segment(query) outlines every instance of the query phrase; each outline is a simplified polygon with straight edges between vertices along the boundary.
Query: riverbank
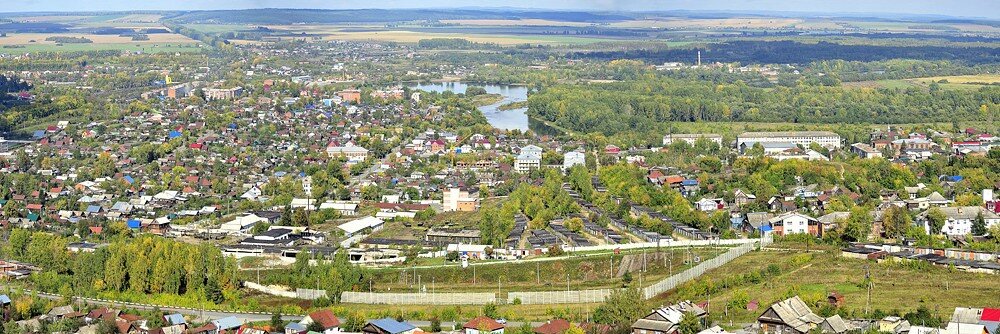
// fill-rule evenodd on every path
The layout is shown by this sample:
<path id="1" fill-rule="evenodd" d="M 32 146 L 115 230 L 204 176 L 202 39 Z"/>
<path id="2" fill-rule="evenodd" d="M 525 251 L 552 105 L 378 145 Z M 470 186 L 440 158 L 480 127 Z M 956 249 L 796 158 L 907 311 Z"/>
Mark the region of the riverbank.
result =
<path id="1" fill-rule="evenodd" d="M 527 108 L 528 106 L 528 102 L 526 101 L 514 101 L 516 102 L 512 102 L 500 105 L 497 109 L 497 110 L 502 111 L 504 111 L 516 109 Z"/>

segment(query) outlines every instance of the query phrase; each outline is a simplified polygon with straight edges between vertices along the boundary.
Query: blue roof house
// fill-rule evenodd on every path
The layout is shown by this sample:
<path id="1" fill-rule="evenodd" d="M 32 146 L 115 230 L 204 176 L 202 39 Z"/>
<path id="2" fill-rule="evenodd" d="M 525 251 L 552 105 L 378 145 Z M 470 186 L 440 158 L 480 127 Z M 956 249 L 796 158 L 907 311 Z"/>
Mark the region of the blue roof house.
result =
<path id="1" fill-rule="evenodd" d="M 399 322 L 391 318 L 384 318 L 382 319 L 372 320 L 362 328 L 362 332 L 366 334 L 411 334 L 415 331 L 416 327 L 410 324 L 403 322 Z"/>

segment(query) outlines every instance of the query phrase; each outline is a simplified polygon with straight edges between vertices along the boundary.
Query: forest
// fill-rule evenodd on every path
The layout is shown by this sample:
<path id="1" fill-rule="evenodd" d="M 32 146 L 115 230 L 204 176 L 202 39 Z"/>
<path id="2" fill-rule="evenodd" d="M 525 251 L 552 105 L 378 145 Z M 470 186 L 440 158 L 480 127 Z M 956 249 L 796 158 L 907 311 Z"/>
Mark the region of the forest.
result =
<path id="1" fill-rule="evenodd" d="M 841 124 L 879 124 L 966 121 L 988 121 L 990 114 L 1000 110 L 1000 87 L 990 86 L 974 91 L 943 90 L 932 84 L 929 89 L 855 89 L 838 86 L 814 85 L 803 82 L 791 87 L 756 88 L 741 82 L 717 84 L 694 79 L 670 79 L 646 75 L 641 79 L 618 82 L 578 85 L 557 85 L 545 88 L 529 97 L 529 114 L 564 128 L 585 133 L 598 133 L 608 136 L 624 133 L 665 133 L 661 127 L 668 122 L 763 122 Z"/>
<path id="2" fill-rule="evenodd" d="M 21 229 L 12 229 L 7 243 L 0 251 L 5 258 L 32 263 L 42 268 L 42 272 L 31 276 L 39 290 L 86 296 L 133 294 L 160 294 L 191 297 L 219 304 L 227 300 L 226 295 L 236 290 L 238 286 L 235 258 L 224 258 L 219 248 L 209 245 L 193 245 L 148 235 L 132 239 L 121 238 L 93 252 L 71 253 L 67 250 L 69 238 L 42 232 L 33 232 Z M 125 229 L 122 223 L 119 229 Z"/>
<path id="3" fill-rule="evenodd" d="M 696 52 L 701 51 L 703 63 L 720 62 L 724 63 L 737 62 L 748 64 L 805 64 L 816 61 L 837 59 L 847 61 L 876 61 L 892 59 L 947 60 L 961 61 L 970 65 L 1000 62 L 1000 48 L 988 47 L 911 46 L 851 45 L 823 42 L 813 44 L 791 41 L 733 41 L 724 43 L 715 43 L 695 48 L 639 49 L 611 51 L 573 52 L 568 57 L 578 59 L 596 59 L 608 61 L 618 59 L 634 59 L 656 64 L 676 61 L 693 62 Z"/>

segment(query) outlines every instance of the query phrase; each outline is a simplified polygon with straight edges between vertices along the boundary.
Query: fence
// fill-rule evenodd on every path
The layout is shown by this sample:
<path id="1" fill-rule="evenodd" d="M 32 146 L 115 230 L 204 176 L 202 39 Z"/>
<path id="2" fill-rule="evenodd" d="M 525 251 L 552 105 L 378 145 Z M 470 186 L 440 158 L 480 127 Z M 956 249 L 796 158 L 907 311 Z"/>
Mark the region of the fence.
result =
<path id="1" fill-rule="evenodd" d="M 734 248 L 716 257 L 701 263 L 696 266 L 658 282 L 643 289 L 643 296 L 647 299 L 651 298 L 659 294 L 675 288 L 679 285 L 698 277 L 709 270 L 717 268 L 757 248 L 753 241 Z M 760 238 L 761 248 L 771 243 L 771 238 Z"/>
<path id="2" fill-rule="evenodd" d="M 573 252 L 599 251 L 620 249 L 622 250 L 648 248 L 666 247 L 709 246 L 726 246 L 747 244 L 761 241 L 758 239 L 719 239 L 717 240 L 693 240 L 671 241 L 663 240 L 659 242 L 644 242 L 638 243 L 616 244 L 588 246 L 572 247 L 567 248 L 566 251 Z"/>
<path id="3" fill-rule="evenodd" d="M 556 304 L 579 303 L 601 303 L 614 290 L 610 289 L 528 292 L 509 292 L 505 298 L 494 293 L 390 293 L 342 292 L 341 301 L 346 303 L 416 305 L 481 305 L 494 303 L 503 304 L 517 300 L 523 304 Z M 709 270 L 717 268 L 755 249 L 758 240 L 762 247 L 771 243 L 770 237 L 763 239 L 706 240 L 659 243 L 660 246 L 703 246 L 740 244 L 725 253 L 701 263 L 694 267 L 667 278 L 643 289 L 643 296 L 648 299 L 658 294 L 672 289 L 703 274 Z M 253 289 L 281 296 L 289 295 L 293 298 L 305 298 L 316 295 L 320 291 L 280 291 L 248 282 L 247 286 Z M 624 249 L 657 247 L 657 243 L 638 243 L 633 244 L 579 247 L 575 251 L 585 251 L 620 248 Z"/>
<path id="4" fill-rule="evenodd" d="M 596 303 L 603 302 L 607 296 L 611 294 L 612 289 L 597 289 L 593 290 L 552 291 L 538 292 L 512 292 L 508 293 L 508 301 L 511 302 L 518 300 L 523 304 L 556 304 L 579 303 Z"/>
<path id="5" fill-rule="evenodd" d="M 341 296 L 341 302 L 348 303 L 374 304 L 419 305 L 482 305 L 496 303 L 501 305 L 504 301 L 498 300 L 495 293 L 387 293 L 353 292 L 343 292 Z"/>

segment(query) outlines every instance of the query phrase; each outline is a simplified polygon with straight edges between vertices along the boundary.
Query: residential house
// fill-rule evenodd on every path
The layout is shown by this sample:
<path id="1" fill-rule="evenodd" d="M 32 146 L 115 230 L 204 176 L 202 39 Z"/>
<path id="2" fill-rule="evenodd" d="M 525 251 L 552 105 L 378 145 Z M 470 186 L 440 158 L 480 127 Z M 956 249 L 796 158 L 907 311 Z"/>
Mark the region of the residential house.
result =
<path id="1" fill-rule="evenodd" d="M 822 236 L 822 228 L 819 220 L 801 213 L 795 212 L 790 212 L 775 217 L 769 220 L 771 226 L 777 235 L 782 236 L 793 234 L 806 233 L 818 237 Z"/>
<path id="2" fill-rule="evenodd" d="M 463 325 L 464 334 L 503 334 L 505 327 L 504 325 L 489 317 L 483 316 L 479 316 L 474 318 Z"/>
<path id="3" fill-rule="evenodd" d="M 361 332 L 365 334 L 413 334 L 417 329 L 416 327 L 405 322 L 400 322 L 390 318 L 383 318 L 370 321 L 363 327 Z"/>
<path id="4" fill-rule="evenodd" d="M 586 166 L 585 153 L 577 151 L 571 151 L 564 154 L 563 166 L 562 169 L 567 170 L 573 167 L 578 165 L 582 166 Z"/>
<path id="5" fill-rule="evenodd" d="M 656 309 L 634 323 L 631 326 L 633 334 L 674 334 L 679 333 L 679 325 L 684 317 L 692 316 L 700 319 L 706 317 L 708 314 L 704 309 L 689 301 L 685 301 L 680 303 L 666 307 Z"/>
<path id="6" fill-rule="evenodd" d="M 809 332 L 824 322 L 823 318 L 813 313 L 802 299 L 795 295 L 794 297 L 781 301 L 772 305 L 761 314 L 757 319 L 757 323 L 761 333 L 766 334 L 804 334 Z"/>
<path id="7" fill-rule="evenodd" d="M 751 203 L 755 202 L 757 198 L 754 194 L 745 191 L 741 189 L 736 189 L 734 192 L 734 202 L 735 206 L 739 208 Z"/>
<path id="8" fill-rule="evenodd" d="M 537 334 L 561 334 L 566 332 L 571 326 L 568 320 L 562 319 L 552 319 L 537 327 L 533 328 L 533 332 Z"/>
<path id="9" fill-rule="evenodd" d="M 329 309 L 323 309 L 318 311 L 310 313 L 301 320 L 300 324 L 307 327 L 313 323 L 318 323 L 323 329 L 323 334 L 331 334 L 340 332 L 340 319 Z"/>

